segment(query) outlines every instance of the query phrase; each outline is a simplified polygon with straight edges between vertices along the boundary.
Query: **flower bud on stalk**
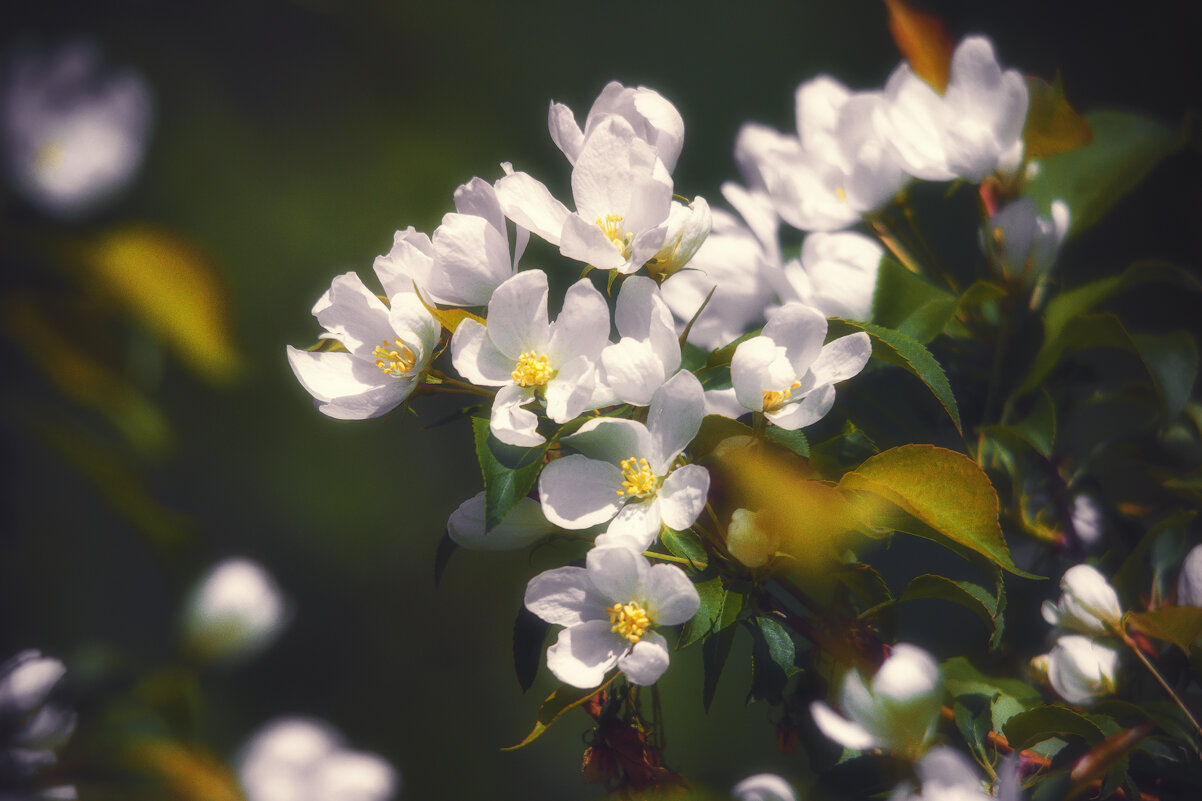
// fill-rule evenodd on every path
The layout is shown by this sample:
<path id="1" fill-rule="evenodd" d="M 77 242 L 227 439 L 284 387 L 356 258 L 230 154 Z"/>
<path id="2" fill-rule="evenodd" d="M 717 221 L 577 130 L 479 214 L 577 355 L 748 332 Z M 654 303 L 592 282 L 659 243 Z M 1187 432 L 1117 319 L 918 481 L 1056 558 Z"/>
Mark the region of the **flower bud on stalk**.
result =
<path id="1" fill-rule="evenodd" d="M 1057 604 L 1047 601 L 1043 604 L 1042 613 L 1048 623 L 1092 635 L 1110 635 L 1119 628 L 1123 612 L 1116 593 L 1101 573 L 1091 566 L 1082 564 L 1073 567 L 1066 571 L 1061 581 L 1062 595 Z"/>
<path id="2" fill-rule="evenodd" d="M 1050 653 L 1036 657 L 1032 661 L 1032 668 L 1046 678 L 1056 692 L 1070 703 L 1084 705 L 1092 703 L 1098 696 L 1113 693 L 1116 687 L 1116 677 L 1119 655 L 1116 650 L 1082 635 L 1072 634 L 1059 637 L 1055 646 Z"/>

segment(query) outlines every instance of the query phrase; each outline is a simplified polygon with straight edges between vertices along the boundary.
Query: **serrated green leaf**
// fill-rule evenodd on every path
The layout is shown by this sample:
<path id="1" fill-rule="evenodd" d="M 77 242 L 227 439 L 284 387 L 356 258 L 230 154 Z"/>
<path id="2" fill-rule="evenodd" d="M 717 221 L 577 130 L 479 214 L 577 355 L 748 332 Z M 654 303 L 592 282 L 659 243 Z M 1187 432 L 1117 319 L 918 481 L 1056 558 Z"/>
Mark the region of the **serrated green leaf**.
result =
<path id="1" fill-rule="evenodd" d="M 1056 432 L 1056 408 L 1050 393 L 1045 389 L 1038 394 L 1034 406 L 1029 414 L 1017 423 L 1013 424 L 1011 428 L 1045 458 L 1050 457 L 1054 449 Z"/>
<path id="2" fill-rule="evenodd" d="M 514 623 L 513 634 L 513 654 L 515 671 L 520 685 L 523 692 L 527 691 L 533 683 L 539 669 L 544 651 L 543 647 L 550 625 L 532 613 L 523 606 L 519 610 Z"/>
<path id="3" fill-rule="evenodd" d="M 725 599 L 728 593 L 720 576 L 694 585 L 700 598 L 700 606 L 698 612 L 682 626 L 677 648 L 684 648 L 704 638 L 719 628 L 722 616 Z"/>
<path id="4" fill-rule="evenodd" d="M 1000 693 L 1015 699 L 1027 707 L 1041 704 L 1042 697 L 1038 690 L 1018 679 L 990 677 L 980 672 L 965 657 L 953 657 L 940 664 L 944 685 L 955 698 L 964 695 L 982 695 L 991 699 Z"/>
<path id="5" fill-rule="evenodd" d="M 705 639 L 702 645 L 703 671 L 704 676 L 703 685 L 703 708 L 708 711 L 714 698 L 718 681 L 724 668 L 732 646 L 737 628 L 732 626 L 727 626 Z"/>
<path id="6" fill-rule="evenodd" d="M 542 453 L 547 448 L 546 444 L 537 448 L 519 449 L 539 453 L 537 458 L 528 453 L 529 463 L 518 469 L 507 467 L 498 459 L 491 444 L 492 438 L 489 431 L 489 419 L 473 417 L 472 422 L 476 453 L 485 485 L 486 503 L 486 532 L 498 525 L 521 499 L 527 495 L 535 484 L 542 467 Z"/>
<path id="7" fill-rule="evenodd" d="M 794 662 L 796 654 L 794 641 L 788 631 L 777 621 L 769 617 L 756 617 L 756 624 L 768 648 L 768 653 L 772 660 L 787 673 L 795 668 Z"/>
<path id="8" fill-rule="evenodd" d="M 1143 334 L 1132 335 L 1132 339 L 1138 353 L 1148 370 L 1162 399 L 1169 418 L 1176 418 L 1184 409 L 1192 394 L 1198 371 L 1199 358 L 1197 345 L 1193 337 L 1184 330 L 1157 335 Z"/>
<path id="9" fill-rule="evenodd" d="M 1102 741 L 1105 736 L 1101 728 L 1079 712 L 1061 705 L 1044 705 L 1015 715 L 1008 720 L 1003 730 L 1009 744 L 1016 750 L 1024 750 L 1037 743 L 1057 735 L 1075 736 L 1083 739 L 1091 745 Z"/>
<path id="10" fill-rule="evenodd" d="M 1127 618 L 1128 624 L 1151 637 L 1173 643 L 1188 654 L 1191 645 L 1202 635 L 1202 607 L 1184 606 L 1166 607 L 1147 612 L 1130 614 Z"/>
<path id="11" fill-rule="evenodd" d="M 899 446 L 872 457 L 841 478 L 839 489 L 869 492 L 887 500 L 950 540 L 983 556 L 1011 573 L 1030 576 L 1014 564 L 999 525 L 997 494 L 986 475 L 976 463 L 961 453 L 929 445 L 916 444 Z"/>
<path id="12" fill-rule="evenodd" d="M 611 676 L 598 687 L 585 689 L 561 685 L 546 698 L 540 707 L 535 726 L 527 736 L 518 744 L 500 749 L 504 751 L 511 751 L 520 749 L 540 737 L 547 729 L 567 712 L 581 705 L 597 694 L 607 689 L 622 672 L 615 670 Z"/>
<path id="13" fill-rule="evenodd" d="M 688 531 L 681 532 L 666 528 L 661 529 L 660 540 L 671 554 L 679 558 L 688 560 L 696 567 L 700 569 L 706 565 L 708 556 L 704 546 L 697 535 Z"/>
<path id="14" fill-rule="evenodd" d="M 917 312 L 932 303 L 950 301 L 954 304 L 955 296 L 946 290 L 931 283 L 921 276 L 911 271 L 887 254 L 882 258 L 879 268 L 873 298 L 872 321 L 884 327 L 898 329 Z"/>
<path id="15" fill-rule="evenodd" d="M 979 617 L 990 627 L 991 636 L 997 629 L 997 602 L 995 597 L 981 586 L 967 581 L 955 581 L 939 575 L 931 574 L 923 574 L 913 579 L 898 598 L 898 602 L 920 599 L 935 599 L 948 601 L 960 605 Z"/>
<path id="16" fill-rule="evenodd" d="M 994 731 L 1002 731 L 1006 722 L 1015 715 L 1026 711 L 1030 708 L 1010 695 L 999 694 L 991 700 L 991 713 L 992 727 Z"/>
<path id="17" fill-rule="evenodd" d="M 836 318 L 831 318 L 828 328 L 828 339 L 860 331 L 868 333 L 872 341 L 873 356 L 901 367 L 917 377 L 925 384 L 945 410 L 953 422 L 957 430 L 963 432 L 957 404 L 944 370 L 927 349 L 912 337 L 899 331 L 868 323 L 863 323 Z"/>
<path id="18" fill-rule="evenodd" d="M 1036 161 L 1035 176 L 1024 185 L 1023 195 L 1033 199 L 1045 217 L 1050 217 L 1051 202 L 1062 199 L 1071 211 L 1070 237 L 1099 222 L 1113 206 L 1132 189 L 1164 158 L 1180 146 L 1182 138 L 1178 130 L 1150 117 L 1128 112 L 1101 110 L 1085 115 L 1085 120 L 1094 135 L 1089 144 L 1074 151 L 1051 155 Z"/>
<path id="19" fill-rule="evenodd" d="M 791 431 L 775 426 L 769 426 L 766 431 L 767 439 L 779 445 L 804 458 L 808 458 L 810 454 L 809 443 L 804 433 L 799 429 Z"/>
<path id="20" fill-rule="evenodd" d="M 787 681 L 786 671 L 772 657 L 769 646 L 758 627 L 748 621 L 753 640 L 752 659 L 752 681 L 748 700 L 765 700 L 773 704 L 781 703 L 781 696 Z"/>

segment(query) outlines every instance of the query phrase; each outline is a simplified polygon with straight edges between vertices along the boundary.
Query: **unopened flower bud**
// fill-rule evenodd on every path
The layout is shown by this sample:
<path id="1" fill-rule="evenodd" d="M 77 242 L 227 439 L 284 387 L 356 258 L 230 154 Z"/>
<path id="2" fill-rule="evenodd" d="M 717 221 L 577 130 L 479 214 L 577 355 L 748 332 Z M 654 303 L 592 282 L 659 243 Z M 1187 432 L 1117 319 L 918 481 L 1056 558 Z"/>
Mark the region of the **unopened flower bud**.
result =
<path id="1" fill-rule="evenodd" d="M 1089 565 L 1081 564 L 1067 570 L 1061 580 L 1062 595 L 1057 605 L 1049 601 L 1043 604 L 1042 613 L 1048 623 L 1088 634 L 1099 635 L 1109 634 L 1120 625 L 1122 610 L 1116 593 L 1101 573 Z"/>
<path id="2" fill-rule="evenodd" d="M 1115 692 L 1118 661 L 1118 651 L 1082 635 L 1071 634 L 1059 637 L 1053 650 L 1045 656 L 1036 658 L 1046 673 L 1047 679 L 1055 691 L 1070 703 L 1082 705 L 1091 703 L 1098 696 Z"/>
<path id="3" fill-rule="evenodd" d="M 727 532 L 726 545 L 731 554 L 746 566 L 754 568 L 762 566 L 770 560 L 777 550 L 777 544 L 772 536 L 758 526 L 756 513 L 741 508 L 734 511 Z"/>
<path id="4" fill-rule="evenodd" d="M 273 578 L 259 565 L 251 560 L 238 558 L 226 560 L 212 569 L 193 591 L 185 607 L 183 626 L 184 639 L 191 651 L 208 661 L 229 662 L 249 657 L 266 648 L 278 635 L 288 621 L 287 605 L 280 589 Z"/>
<path id="5" fill-rule="evenodd" d="M 1177 604 L 1181 606 L 1197 606 L 1202 607 L 1202 545 L 1197 545 L 1191 549 L 1184 560 L 1177 587 Z"/>
<path id="6" fill-rule="evenodd" d="M 687 264 L 708 237 L 712 226 L 712 215 L 707 201 L 699 195 L 689 205 L 673 200 L 668 219 L 668 227 L 663 246 L 647 264 L 647 272 L 662 279 L 674 274 Z"/>

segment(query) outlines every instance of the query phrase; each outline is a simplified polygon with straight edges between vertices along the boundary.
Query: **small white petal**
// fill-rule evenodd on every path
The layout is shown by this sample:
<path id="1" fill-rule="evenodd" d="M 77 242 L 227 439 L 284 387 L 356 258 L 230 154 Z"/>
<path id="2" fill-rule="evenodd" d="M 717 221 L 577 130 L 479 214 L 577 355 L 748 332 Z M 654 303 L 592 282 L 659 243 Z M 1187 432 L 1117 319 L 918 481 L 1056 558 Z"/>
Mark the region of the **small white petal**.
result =
<path id="1" fill-rule="evenodd" d="M 607 672 L 616 664 L 628 645 L 627 641 L 611 631 L 611 624 L 606 620 L 593 620 L 562 630 L 555 644 L 547 650 L 547 666 L 558 679 L 574 687 L 590 688 L 600 685 Z"/>
<path id="2" fill-rule="evenodd" d="M 544 513 L 549 521 L 563 528 L 576 530 L 607 522 L 621 509 L 622 498 L 617 493 L 622 484 L 622 472 L 617 466 L 580 455 L 571 455 L 555 460 L 545 467 L 539 477 L 539 493 Z"/>
<path id="3" fill-rule="evenodd" d="M 677 531 L 684 531 L 694 524 L 705 506 L 710 480 L 708 471 L 700 465 L 685 465 L 672 472 L 664 482 L 658 493 L 658 497 L 664 524 Z"/>
<path id="4" fill-rule="evenodd" d="M 618 660 L 618 666 L 633 685 L 647 686 L 656 683 L 666 670 L 669 664 L 669 654 L 666 640 L 656 632 L 652 631 L 645 633 L 639 642 L 635 643 L 632 649 Z"/>
<path id="5" fill-rule="evenodd" d="M 815 724 L 824 735 L 847 748 L 858 750 L 863 750 L 875 747 L 879 744 L 877 739 L 865 728 L 859 724 L 845 719 L 824 703 L 816 701 L 812 703 L 810 708 Z"/>
<path id="6" fill-rule="evenodd" d="M 605 619 L 606 598 L 596 591 L 586 569 L 580 567 L 569 566 L 546 571 L 531 579 L 526 589 L 524 603 L 528 610 L 551 625 L 575 626 L 587 621 Z"/>

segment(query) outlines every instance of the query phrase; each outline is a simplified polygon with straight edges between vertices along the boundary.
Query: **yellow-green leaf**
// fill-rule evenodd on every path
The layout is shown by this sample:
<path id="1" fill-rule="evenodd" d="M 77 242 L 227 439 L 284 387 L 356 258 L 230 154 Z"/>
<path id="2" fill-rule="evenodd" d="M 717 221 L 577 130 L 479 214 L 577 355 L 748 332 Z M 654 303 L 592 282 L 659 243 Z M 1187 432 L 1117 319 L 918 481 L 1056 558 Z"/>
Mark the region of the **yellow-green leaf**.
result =
<path id="1" fill-rule="evenodd" d="M 1085 119 L 1067 103 L 1059 73 L 1051 84 L 1036 77 L 1027 77 L 1030 102 L 1023 134 L 1025 155 L 1035 159 L 1079 149 L 1092 141 L 1093 133 Z"/>
<path id="2" fill-rule="evenodd" d="M 540 707 L 535 726 L 527 736 L 518 744 L 500 749 L 504 751 L 517 750 L 529 744 L 539 737 L 555 722 L 567 712 L 581 705 L 610 686 L 621 673 L 616 670 L 607 680 L 596 688 L 581 689 L 562 685 L 550 694 Z"/>
<path id="3" fill-rule="evenodd" d="M 1202 635 L 1202 607 L 1181 606 L 1177 607 L 1163 607 L 1148 612 L 1132 614 L 1126 619 L 1131 626 L 1153 638 L 1171 642 L 1188 653 L 1191 644 Z"/>
<path id="4" fill-rule="evenodd" d="M 483 325 L 487 325 L 485 319 L 466 310 L 458 308 L 448 309 L 440 309 L 428 303 L 423 297 L 415 284 L 414 289 L 416 296 L 431 315 L 447 330 L 454 333 L 459 325 L 466 319 L 471 319 Z"/>

